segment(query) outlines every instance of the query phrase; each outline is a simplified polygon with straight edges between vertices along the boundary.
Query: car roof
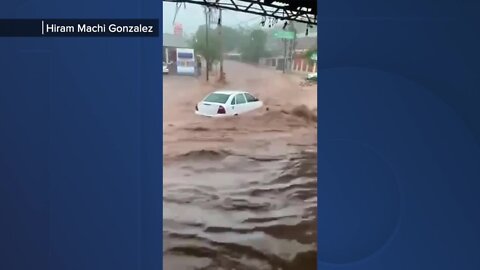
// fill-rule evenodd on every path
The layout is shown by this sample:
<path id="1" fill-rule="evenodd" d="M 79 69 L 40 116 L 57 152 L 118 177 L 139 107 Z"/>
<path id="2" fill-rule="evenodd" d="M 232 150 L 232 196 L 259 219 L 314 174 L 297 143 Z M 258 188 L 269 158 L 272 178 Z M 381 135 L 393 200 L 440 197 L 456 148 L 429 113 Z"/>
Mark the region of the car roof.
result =
<path id="1" fill-rule="evenodd" d="M 246 93 L 247 93 L 246 91 L 236 90 L 219 90 L 212 93 L 222 94 L 233 95 L 235 94 Z"/>

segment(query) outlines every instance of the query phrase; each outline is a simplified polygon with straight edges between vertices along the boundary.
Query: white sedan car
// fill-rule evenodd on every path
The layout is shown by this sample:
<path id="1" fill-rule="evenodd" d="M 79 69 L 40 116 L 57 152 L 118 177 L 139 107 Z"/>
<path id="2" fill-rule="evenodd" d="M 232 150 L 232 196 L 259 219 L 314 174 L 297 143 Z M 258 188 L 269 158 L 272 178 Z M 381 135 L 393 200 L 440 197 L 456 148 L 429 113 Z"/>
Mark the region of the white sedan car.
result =
<path id="1" fill-rule="evenodd" d="M 211 117 L 217 117 L 234 116 L 261 108 L 263 106 L 263 102 L 249 93 L 244 91 L 215 91 L 206 96 L 203 100 L 196 105 L 195 109 L 196 109 L 195 113 L 199 115 Z"/>

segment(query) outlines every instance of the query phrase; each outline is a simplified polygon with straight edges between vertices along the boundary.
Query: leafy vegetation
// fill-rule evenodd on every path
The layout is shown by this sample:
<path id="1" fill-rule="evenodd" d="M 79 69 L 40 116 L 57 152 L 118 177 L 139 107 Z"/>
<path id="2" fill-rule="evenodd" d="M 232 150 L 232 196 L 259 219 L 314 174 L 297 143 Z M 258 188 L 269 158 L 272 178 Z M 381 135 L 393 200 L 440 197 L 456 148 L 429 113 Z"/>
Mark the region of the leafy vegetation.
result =
<path id="1" fill-rule="evenodd" d="M 205 25 L 201 25 L 197 30 L 194 36 L 191 41 L 191 45 L 196 52 L 201 55 L 210 63 L 212 63 L 220 59 L 221 55 L 219 46 L 220 44 L 220 40 L 218 32 L 213 29 L 209 29 L 208 34 L 208 47 L 207 44 L 206 29 Z"/>
<path id="2" fill-rule="evenodd" d="M 220 38 L 218 29 L 210 29 L 208 32 L 208 47 L 207 45 L 205 24 L 198 28 L 191 41 L 191 44 L 195 51 L 204 57 L 209 63 L 213 63 L 221 59 L 222 53 L 233 51 L 237 51 L 240 52 L 244 61 L 254 63 L 258 63 L 259 59 L 268 55 L 266 48 L 267 33 L 264 31 L 259 29 L 251 30 L 240 28 L 236 29 L 226 26 L 222 26 L 222 34 Z M 221 37 L 223 42 L 219 42 Z M 223 49 L 219 47 L 223 44 Z"/>
<path id="3" fill-rule="evenodd" d="M 311 64 L 312 64 L 316 61 L 312 59 L 312 56 L 317 53 L 317 48 L 313 48 L 311 49 L 306 52 L 305 51 L 304 58 Z"/>
<path id="4" fill-rule="evenodd" d="M 262 30 L 253 30 L 249 35 L 245 35 L 241 44 L 240 51 L 242 55 L 242 59 L 247 62 L 258 63 L 259 59 L 263 57 L 267 56 L 267 54 L 265 46 L 267 38 L 267 33 Z"/>

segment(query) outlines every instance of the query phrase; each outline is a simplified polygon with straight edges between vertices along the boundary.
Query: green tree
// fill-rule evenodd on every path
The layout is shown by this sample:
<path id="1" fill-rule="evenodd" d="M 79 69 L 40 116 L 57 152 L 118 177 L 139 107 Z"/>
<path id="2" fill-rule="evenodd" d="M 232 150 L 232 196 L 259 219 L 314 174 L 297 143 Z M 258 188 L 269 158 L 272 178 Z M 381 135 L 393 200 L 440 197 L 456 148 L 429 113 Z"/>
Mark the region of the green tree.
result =
<path id="1" fill-rule="evenodd" d="M 224 52 L 229 52 L 238 49 L 240 44 L 242 40 L 242 35 L 240 31 L 236 29 L 226 26 L 222 26 L 222 36 Z"/>
<path id="2" fill-rule="evenodd" d="M 209 29 L 208 34 L 208 43 L 207 45 L 206 31 L 206 27 L 207 26 L 203 25 L 198 28 L 191 41 L 191 44 L 195 52 L 203 56 L 207 61 L 207 62 L 212 63 L 219 60 L 221 55 L 220 49 L 220 45 L 218 32 L 213 29 Z"/>
<path id="3" fill-rule="evenodd" d="M 209 69 L 211 69 L 212 64 L 220 60 L 223 53 L 231 51 L 238 49 L 240 44 L 242 40 L 242 34 L 239 30 L 226 26 L 222 26 L 222 31 L 221 36 L 218 27 L 214 28 L 210 28 L 208 32 L 208 45 L 207 42 L 206 31 L 206 27 L 207 26 L 203 25 L 198 28 L 196 32 L 193 36 L 190 42 L 192 47 L 196 53 L 200 54 L 207 61 Z M 220 43 L 221 40 L 223 44 Z"/>
<path id="4" fill-rule="evenodd" d="M 267 38 L 267 35 L 265 31 L 257 29 L 258 30 L 254 30 L 247 35 L 243 37 L 243 42 L 240 51 L 242 55 L 243 60 L 249 62 L 254 63 L 258 63 L 259 59 L 266 55 L 266 51 L 265 46 Z"/>
<path id="5" fill-rule="evenodd" d="M 312 64 L 316 61 L 312 59 L 312 56 L 317 53 L 317 48 L 312 48 L 305 52 L 304 56 L 304 60 L 305 59 L 310 63 L 308 64 Z"/>

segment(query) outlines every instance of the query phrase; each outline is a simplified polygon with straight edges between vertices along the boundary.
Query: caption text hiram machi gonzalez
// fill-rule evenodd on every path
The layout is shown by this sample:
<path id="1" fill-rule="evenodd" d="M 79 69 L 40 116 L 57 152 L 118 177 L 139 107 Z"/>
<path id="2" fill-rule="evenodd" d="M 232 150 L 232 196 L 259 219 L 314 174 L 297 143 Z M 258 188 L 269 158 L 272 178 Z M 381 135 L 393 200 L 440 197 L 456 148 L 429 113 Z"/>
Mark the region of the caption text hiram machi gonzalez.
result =
<path id="1" fill-rule="evenodd" d="M 149 25 L 144 25 L 140 24 L 136 25 L 128 25 L 106 24 L 99 24 L 91 25 L 87 24 L 65 25 L 49 24 L 42 21 L 42 34 L 53 33 L 109 33 L 153 33 L 154 31 L 153 26 Z"/>

